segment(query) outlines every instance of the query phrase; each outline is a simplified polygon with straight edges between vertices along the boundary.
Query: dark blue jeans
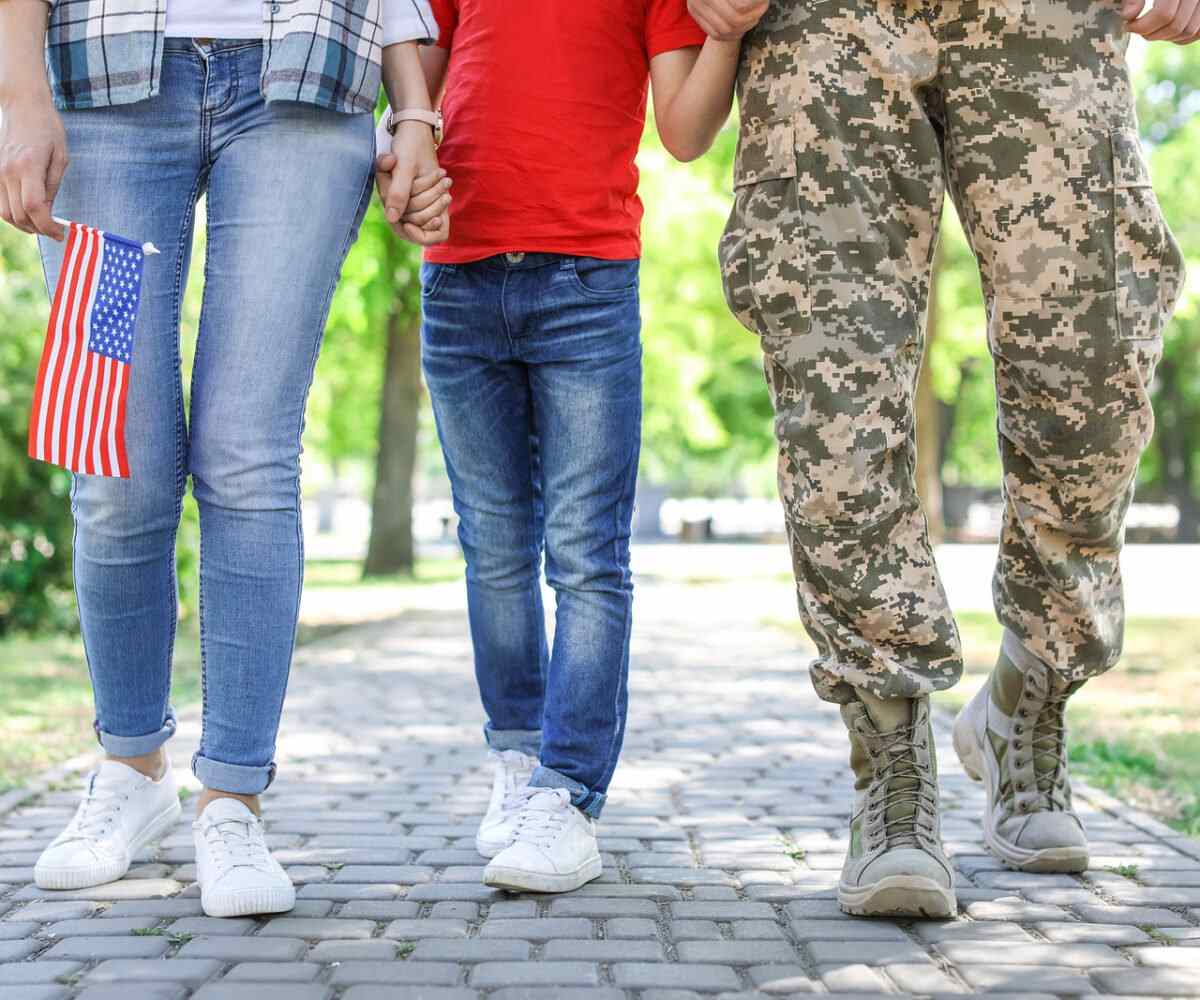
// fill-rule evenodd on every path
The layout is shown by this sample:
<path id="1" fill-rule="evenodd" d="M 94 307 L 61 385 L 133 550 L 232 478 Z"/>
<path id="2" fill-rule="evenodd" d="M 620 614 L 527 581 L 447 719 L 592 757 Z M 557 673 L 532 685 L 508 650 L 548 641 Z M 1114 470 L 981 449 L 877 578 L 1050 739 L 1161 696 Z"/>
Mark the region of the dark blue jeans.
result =
<path id="1" fill-rule="evenodd" d="M 459 535 L 467 563 L 467 591 L 477 678 L 488 719 L 486 738 L 494 749 L 519 749 L 541 757 L 532 784 L 569 789 L 574 804 L 589 815 L 598 816 L 619 755 L 625 727 L 632 600 L 629 541 L 640 445 L 641 359 L 638 262 L 533 254 L 507 254 L 468 264 L 426 265 L 423 270 L 423 363 L 460 523 Z M 557 596 L 553 651 L 548 649 L 540 584 L 543 551 L 547 581 Z"/>

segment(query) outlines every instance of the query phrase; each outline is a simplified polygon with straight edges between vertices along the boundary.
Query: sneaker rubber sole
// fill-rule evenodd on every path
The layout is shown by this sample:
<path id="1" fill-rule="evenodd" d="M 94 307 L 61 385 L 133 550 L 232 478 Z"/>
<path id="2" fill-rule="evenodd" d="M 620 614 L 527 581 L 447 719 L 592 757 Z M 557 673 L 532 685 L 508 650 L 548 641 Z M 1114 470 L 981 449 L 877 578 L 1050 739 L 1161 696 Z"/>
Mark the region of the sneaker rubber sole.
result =
<path id="1" fill-rule="evenodd" d="M 856 887 L 839 884 L 838 901 L 841 909 L 849 915 L 876 917 L 904 917 L 934 919 L 950 919 L 957 915 L 957 900 L 953 888 L 946 888 L 923 876 L 892 875 L 866 886 Z"/>
<path id="2" fill-rule="evenodd" d="M 984 753 L 974 728 L 966 717 L 965 710 L 957 716 L 953 729 L 953 745 L 965 772 L 970 779 L 983 784 L 987 794 L 987 805 L 983 823 L 984 843 L 988 850 L 1007 867 L 1020 872 L 1074 874 L 1087 870 L 1091 855 L 1086 847 L 1071 846 L 1036 849 L 1022 848 L 999 835 L 994 828 L 993 819 L 994 812 L 993 791 L 999 784 L 997 776 L 991 773 L 990 760 Z"/>
<path id="3" fill-rule="evenodd" d="M 205 893 L 202 887 L 201 896 L 202 908 L 207 916 L 223 918 L 288 912 L 295 907 L 295 888 L 290 884 L 286 887 L 264 887 L 217 893 Z"/>
<path id="4" fill-rule="evenodd" d="M 96 887 L 120 880 L 128 872 L 133 860 L 146 845 L 158 839 L 170 829 L 180 818 L 182 811 L 179 801 L 175 800 L 164 810 L 150 821 L 130 842 L 126 858 L 98 864 L 78 866 L 52 866 L 37 864 L 34 871 L 37 888 L 49 890 L 73 890 Z"/>
<path id="5" fill-rule="evenodd" d="M 560 893 L 572 891 L 597 878 L 602 872 L 602 860 L 598 856 L 590 859 L 573 872 L 564 874 L 549 874 L 507 867 L 501 867 L 491 864 L 485 869 L 483 880 L 487 886 L 515 892 L 527 891 L 531 892 Z"/>

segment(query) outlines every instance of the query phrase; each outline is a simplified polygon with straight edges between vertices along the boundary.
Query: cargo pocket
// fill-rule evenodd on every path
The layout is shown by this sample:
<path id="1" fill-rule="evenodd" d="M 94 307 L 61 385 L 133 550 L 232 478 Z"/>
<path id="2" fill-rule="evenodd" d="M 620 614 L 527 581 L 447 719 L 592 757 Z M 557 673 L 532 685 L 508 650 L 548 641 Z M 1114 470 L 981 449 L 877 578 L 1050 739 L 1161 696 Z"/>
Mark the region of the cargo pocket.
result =
<path id="1" fill-rule="evenodd" d="M 1182 291 L 1183 261 L 1180 249 L 1166 224 L 1151 185 L 1149 173 L 1135 131 L 1122 129 L 1111 133 L 1114 183 L 1114 242 L 1116 307 L 1120 336 L 1127 340 L 1158 339 Z"/>
<path id="2" fill-rule="evenodd" d="M 764 337 L 794 335 L 808 329 L 811 311 L 806 276 L 803 224 L 797 201 L 795 131 L 791 120 L 777 120 L 752 127 L 741 136 L 734 169 L 735 204 L 718 248 L 726 298 L 731 311 L 747 329 Z"/>

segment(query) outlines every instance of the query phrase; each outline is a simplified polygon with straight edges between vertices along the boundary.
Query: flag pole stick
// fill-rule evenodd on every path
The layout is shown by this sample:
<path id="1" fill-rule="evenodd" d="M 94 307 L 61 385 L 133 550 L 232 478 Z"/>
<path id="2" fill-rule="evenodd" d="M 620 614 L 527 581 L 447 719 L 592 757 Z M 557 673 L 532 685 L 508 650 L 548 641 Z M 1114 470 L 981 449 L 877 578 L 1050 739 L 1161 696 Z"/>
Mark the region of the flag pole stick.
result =
<path id="1" fill-rule="evenodd" d="M 161 254 L 157 247 L 151 242 L 142 243 L 142 250 L 144 254 L 149 255 Z M 59 217 L 53 217 L 53 220 L 63 226 L 69 226 L 72 221 Z"/>

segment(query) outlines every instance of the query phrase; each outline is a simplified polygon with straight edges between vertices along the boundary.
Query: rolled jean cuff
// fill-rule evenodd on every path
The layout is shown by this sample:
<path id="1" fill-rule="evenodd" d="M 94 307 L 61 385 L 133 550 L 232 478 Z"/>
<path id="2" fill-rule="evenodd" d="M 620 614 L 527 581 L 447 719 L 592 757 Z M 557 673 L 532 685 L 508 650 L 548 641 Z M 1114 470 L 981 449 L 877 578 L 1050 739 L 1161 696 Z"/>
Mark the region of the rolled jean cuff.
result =
<path id="1" fill-rule="evenodd" d="M 533 757 L 538 757 L 540 753 L 542 734 L 541 729 L 529 730 L 502 730 L 494 729 L 489 722 L 484 727 L 484 736 L 489 749 L 497 751 L 515 750 Z"/>
<path id="2" fill-rule="evenodd" d="M 98 720 L 94 725 L 98 740 L 107 754 L 114 757 L 140 757 L 151 753 L 167 742 L 176 732 L 176 718 L 170 708 L 163 724 L 157 731 L 140 736 L 121 736 L 103 731 Z"/>
<path id="3" fill-rule="evenodd" d="M 599 817 L 606 800 L 606 795 L 590 790 L 585 786 L 553 769 L 544 766 L 540 766 L 534 770 L 529 782 L 529 787 L 552 788 L 564 788 L 570 793 L 572 805 L 588 816 L 594 819 Z"/>
<path id="4" fill-rule="evenodd" d="M 256 795 L 268 788 L 275 778 L 276 766 L 274 762 L 263 766 L 236 765 L 220 762 L 196 753 L 192 760 L 192 772 L 205 788 L 242 795 Z"/>

